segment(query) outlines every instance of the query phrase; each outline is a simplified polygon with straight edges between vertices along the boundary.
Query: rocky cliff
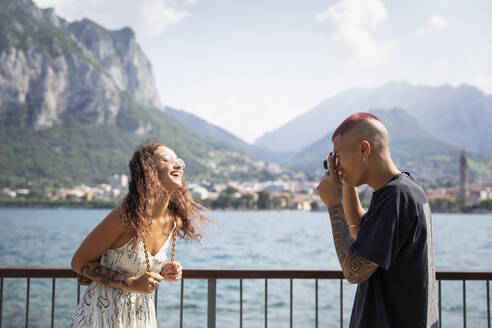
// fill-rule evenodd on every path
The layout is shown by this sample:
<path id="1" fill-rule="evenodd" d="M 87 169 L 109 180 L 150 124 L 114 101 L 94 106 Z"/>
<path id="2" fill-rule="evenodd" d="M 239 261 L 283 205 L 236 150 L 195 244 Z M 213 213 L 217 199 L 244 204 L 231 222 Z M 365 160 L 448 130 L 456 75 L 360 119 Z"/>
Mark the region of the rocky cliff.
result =
<path id="1" fill-rule="evenodd" d="M 62 121 L 65 116 L 73 114 L 83 114 L 91 125 L 115 124 L 119 112 L 125 109 L 125 102 L 121 94 L 126 94 L 143 106 L 161 108 L 161 103 L 155 87 L 155 81 L 150 63 L 137 43 L 134 32 L 127 27 L 117 31 L 110 31 L 87 19 L 70 23 L 56 15 L 52 9 L 39 9 L 29 0 L 1 0 L 0 5 L 0 108 L 6 111 L 25 109 L 28 123 L 36 129 L 44 129 Z"/>

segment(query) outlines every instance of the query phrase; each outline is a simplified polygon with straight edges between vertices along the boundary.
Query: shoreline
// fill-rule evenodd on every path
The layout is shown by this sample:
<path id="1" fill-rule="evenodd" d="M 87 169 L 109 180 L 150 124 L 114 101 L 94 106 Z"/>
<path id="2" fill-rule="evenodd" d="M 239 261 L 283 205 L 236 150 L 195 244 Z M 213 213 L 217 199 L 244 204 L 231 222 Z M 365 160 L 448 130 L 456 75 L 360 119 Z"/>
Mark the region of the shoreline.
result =
<path id="1" fill-rule="evenodd" d="M 120 201 L 115 200 L 105 201 L 72 201 L 68 200 L 59 201 L 55 201 L 39 199 L 24 199 L 20 200 L 8 199 L 0 199 L 0 208 L 86 208 L 90 209 L 107 208 L 114 208 Z"/>
<path id="2" fill-rule="evenodd" d="M 31 200 L 18 200 L 0 199 L 0 208 L 35 208 L 58 209 L 68 208 L 71 209 L 111 209 L 117 206 L 120 202 L 119 200 L 101 201 L 57 201 L 33 199 Z M 431 209 L 432 213 L 443 213 L 450 214 L 454 213 L 459 214 L 483 214 L 492 213 L 492 210 L 487 208 L 475 207 L 466 208 L 463 210 L 455 210 L 457 209 L 443 211 L 438 209 Z M 215 208 L 217 209 L 210 208 L 211 211 L 292 211 L 304 212 L 300 210 L 290 209 L 259 209 L 237 208 Z M 307 212 L 323 212 L 326 210 L 314 210 L 312 211 L 304 211 Z"/>

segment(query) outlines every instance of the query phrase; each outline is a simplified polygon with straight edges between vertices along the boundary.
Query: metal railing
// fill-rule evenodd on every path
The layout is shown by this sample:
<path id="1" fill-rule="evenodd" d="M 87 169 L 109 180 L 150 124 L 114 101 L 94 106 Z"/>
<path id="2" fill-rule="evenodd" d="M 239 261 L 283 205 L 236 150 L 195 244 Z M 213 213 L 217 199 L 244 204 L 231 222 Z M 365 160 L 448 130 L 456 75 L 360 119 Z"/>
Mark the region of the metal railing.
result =
<path id="1" fill-rule="evenodd" d="M 287 270 L 271 269 L 267 270 L 249 269 L 184 269 L 181 282 L 180 295 L 180 328 L 183 328 L 183 308 L 184 286 L 185 280 L 194 279 L 208 280 L 207 327 L 216 328 L 216 286 L 217 280 L 228 279 L 239 279 L 240 296 L 239 307 L 239 327 L 243 327 L 243 279 L 264 279 L 265 284 L 264 317 L 265 328 L 268 328 L 268 281 L 272 279 L 279 279 L 290 280 L 290 302 L 289 306 L 290 312 L 290 327 L 293 327 L 293 279 L 308 279 L 315 280 L 315 327 L 318 328 L 318 279 L 339 280 L 340 284 L 340 327 L 343 327 L 343 273 L 338 270 Z M 54 327 L 55 313 L 55 301 L 56 279 L 65 278 L 76 278 L 76 274 L 69 268 L 46 266 L 0 266 L 0 328 L 2 327 L 2 314 L 4 278 L 27 278 L 26 300 L 25 327 L 28 327 L 29 317 L 30 279 L 35 278 L 52 278 L 51 310 L 51 327 Z M 439 270 L 435 273 L 438 284 L 438 303 L 440 328 L 442 324 L 441 287 L 441 281 L 462 281 L 463 323 L 463 328 L 467 326 L 466 307 L 466 281 L 485 281 L 487 312 L 487 327 L 491 328 L 490 299 L 490 280 L 492 280 L 492 271 L 473 271 Z M 80 300 L 80 285 L 77 285 L 77 304 Z M 153 296 L 157 308 L 158 289 Z"/>

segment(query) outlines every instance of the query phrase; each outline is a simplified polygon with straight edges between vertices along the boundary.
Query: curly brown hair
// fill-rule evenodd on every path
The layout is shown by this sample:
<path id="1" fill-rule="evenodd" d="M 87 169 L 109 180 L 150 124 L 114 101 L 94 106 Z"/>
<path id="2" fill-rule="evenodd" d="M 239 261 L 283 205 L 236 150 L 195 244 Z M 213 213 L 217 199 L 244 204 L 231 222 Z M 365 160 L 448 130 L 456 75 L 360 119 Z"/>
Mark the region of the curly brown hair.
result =
<path id="1" fill-rule="evenodd" d="M 153 217 L 153 211 L 155 204 L 162 202 L 167 195 L 166 190 L 158 178 L 156 167 L 153 157 L 156 150 L 160 147 L 168 147 L 161 143 L 154 142 L 150 143 L 148 142 L 138 146 L 135 151 L 129 163 L 130 174 L 129 189 L 128 193 L 121 203 L 121 216 L 126 228 L 133 233 L 140 239 L 145 241 L 150 235 L 150 227 Z M 180 219 L 182 223 L 178 233 L 181 239 L 189 240 L 191 239 L 200 241 L 203 235 L 198 231 L 210 220 L 199 211 L 207 209 L 193 199 L 189 191 L 183 178 L 182 186 L 170 196 L 168 208 L 174 217 Z"/>

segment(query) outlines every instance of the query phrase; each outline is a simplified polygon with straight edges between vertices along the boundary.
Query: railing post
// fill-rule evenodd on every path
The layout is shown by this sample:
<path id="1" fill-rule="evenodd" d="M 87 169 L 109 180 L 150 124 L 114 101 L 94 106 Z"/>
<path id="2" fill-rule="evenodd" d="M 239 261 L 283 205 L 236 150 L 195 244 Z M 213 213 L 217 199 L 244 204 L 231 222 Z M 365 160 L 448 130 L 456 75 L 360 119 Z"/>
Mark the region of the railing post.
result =
<path id="1" fill-rule="evenodd" d="M 183 307 L 184 289 L 184 278 L 181 279 L 181 284 L 180 301 L 180 326 L 178 327 L 182 328 L 183 326 L 183 312 L 184 308 Z"/>
<path id="2" fill-rule="evenodd" d="M 442 306 L 441 301 L 442 303 L 441 292 L 441 280 L 438 280 L 438 295 L 439 313 L 439 328 L 442 328 Z"/>
<path id="3" fill-rule="evenodd" d="M 157 309 L 158 301 L 158 287 L 157 287 L 154 292 L 154 299 L 155 315 L 157 321 L 158 318 L 158 307 Z"/>
<path id="4" fill-rule="evenodd" d="M 491 323 L 490 306 L 490 291 L 489 280 L 487 280 L 486 283 L 487 293 L 486 291 L 487 299 L 487 327 L 490 328 L 491 328 Z"/>
<path id="5" fill-rule="evenodd" d="M 240 279 L 240 328 L 244 327 L 243 326 L 243 281 L 244 280 Z"/>
<path id="6" fill-rule="evenodd" d="M 343 279 L 340 279 L 340 327 L 343 328 Z"/>
<path id="7" fill-rule="evenodd" d="M 209 279 L 208 282 L 208 310 L 207 319 L 208 323 L 207 327 L 210 328 L 216 328 L 216 279 Z"/>
<path id="8" fill-rule="evenodd" d="M 265 302 L 264 306 L 265 306 L 264 313 L 265 319 L 264 317 L 265 322 L 264 323 L 266 328 L 268 327 L 268 279 L 265 279 Z"/>
<path id="9" fill-rule="evenodd" d="M 315 282 L 315 328 L 318 328 L 318 279 L 316 279 Z"/>
<path id="10" fill-rule="evenodd" d="M 27 278 L 26 295 L 26 307 L 25 322 L 25 326 L 26 328 L 28 327 L 29 317 L 29 307 L 30 289 L 30 278 Z"/>
<path id="11" fill-rule="evenodd" d="M 52 280 L 52 300 L 51 317 L 51 328 L 55 327 L 54 326 L 54 321 L 55 315 L 54 317 L 55 311 L 55 284 L 56 280 L 54 277 Z"/>
<path id="12" fill-rule="evenodd" d="M 466 328 L 466 321 L 467 323 L 466 316 L 466 283 L 464 279 L 463 282 L 463 318 L 464 328 Z"/>
<path id="13" fill-rule="evenodd" d="M 2 315 L 3 297 L 3 287 L 4 277 L 0 278 L 0 328 L 2 327 Z"/>
<path id="14" fill-rule="evenodd" d="M 290 328 L 294 327 L 293 326 L 293 280 L 291 277 L 290 282 Z"/>

